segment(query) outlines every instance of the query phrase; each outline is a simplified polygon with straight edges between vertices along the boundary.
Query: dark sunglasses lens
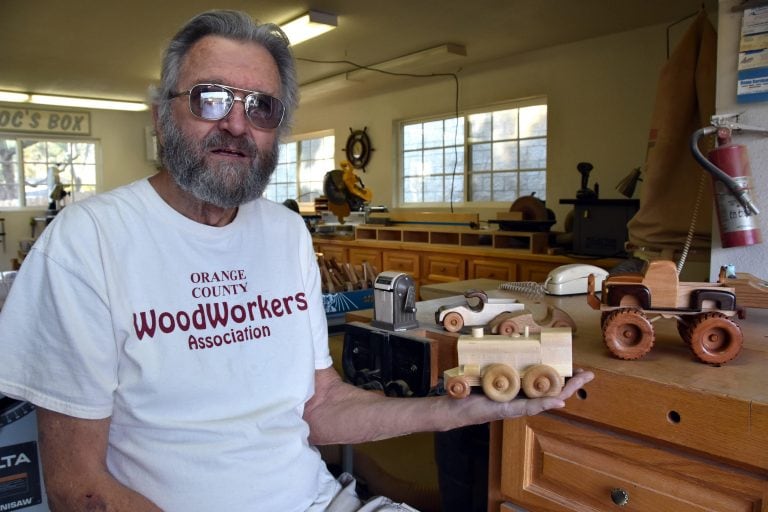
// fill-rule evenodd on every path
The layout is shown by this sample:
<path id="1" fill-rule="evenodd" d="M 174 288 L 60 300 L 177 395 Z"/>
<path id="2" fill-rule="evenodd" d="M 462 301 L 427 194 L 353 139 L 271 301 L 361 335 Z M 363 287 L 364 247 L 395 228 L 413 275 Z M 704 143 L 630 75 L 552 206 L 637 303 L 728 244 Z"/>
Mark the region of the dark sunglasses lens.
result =
<path id="1" fill-rule="evenodd" d="M 195 85 L 190 92 L 190 108 L 193 114 L 203 119 L 210 120 L 217 120 L 221 119 L 227 115 L 232 106 L 234 97 L 233 93 L 221 87 L 213 85 Z"/>
<path id="2" fill-rule="evenodd" d="M 253 93 L 247 97 L 246 101 L 247 113 L 248 117 L 254 125 L 261 128 L 272 129 L 280 125 L 284 112 L 284 106 L 280 100 L 269 95 L 258 93 Z"/>

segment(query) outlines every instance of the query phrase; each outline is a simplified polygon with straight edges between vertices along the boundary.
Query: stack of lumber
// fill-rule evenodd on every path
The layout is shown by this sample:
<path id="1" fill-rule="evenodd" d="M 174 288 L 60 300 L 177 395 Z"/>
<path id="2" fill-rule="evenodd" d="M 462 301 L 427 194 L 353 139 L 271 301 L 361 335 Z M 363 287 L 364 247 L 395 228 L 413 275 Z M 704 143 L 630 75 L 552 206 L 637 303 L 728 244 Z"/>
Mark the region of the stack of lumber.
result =
<path id="1" fill-rule="evenodd" d="M 348 263 L 340 263 L 333 257 L 326 259 L 323 254 L 318 254 L 317 258 L 320 271 L 322 288 L 323 293 L 334 293 L 371 288 L 375 279 L 378 271 L 366 261 L 359 265 L 355 265 Z"/>

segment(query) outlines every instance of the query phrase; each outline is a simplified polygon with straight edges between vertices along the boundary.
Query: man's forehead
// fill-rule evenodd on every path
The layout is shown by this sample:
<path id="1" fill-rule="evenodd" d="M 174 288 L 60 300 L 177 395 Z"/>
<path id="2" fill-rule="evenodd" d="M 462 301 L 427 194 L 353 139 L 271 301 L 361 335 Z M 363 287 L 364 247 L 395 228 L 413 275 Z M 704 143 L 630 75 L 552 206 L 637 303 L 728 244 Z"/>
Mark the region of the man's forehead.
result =
<path id="1" fill-rule="evenodd" d="M 184 57 L 180 72 L 180 85 L 187 87 L 194 83 L 213 82 L 277 95 L 280 89 L 280 80 L 276 62 L 267 49 L 259 43 L 230 39 L 219 36 L 206 36 L 195 43 Z"/>

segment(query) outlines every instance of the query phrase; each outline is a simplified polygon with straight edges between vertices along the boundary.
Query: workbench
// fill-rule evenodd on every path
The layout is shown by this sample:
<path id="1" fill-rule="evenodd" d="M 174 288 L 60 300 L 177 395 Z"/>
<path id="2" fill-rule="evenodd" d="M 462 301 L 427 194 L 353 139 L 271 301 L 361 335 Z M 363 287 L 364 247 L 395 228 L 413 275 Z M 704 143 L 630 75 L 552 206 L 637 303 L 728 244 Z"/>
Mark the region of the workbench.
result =
<path id="1" fill-rule="evenodd" d="M 565 409 L 527 418 L 497 422 L 491 425 L 489 484 L 489 511 L 545 511 L 608 510 L 663 511 L 768 511 L 768 309 L 748 309 L 746 318 L 738 321 L 744 335 L 744 349 L 736 359 L 718 368 L 697 361 L 679 336 L 673 319 L 657 322 L 655 347 L 641 360 L 626 361 L 613 358 L 602 343 L 599 312 L 588 307 L 585 296 L 560 297 L 546 296 L 541 299 L 568 312 L 578 324 L 573 343 L 574 367 L 593 371 L 597 378 L 568 401 Z M 439 285 L 428 294 L 448 295 L 450 285 Z M 426 311 L 435 303 L 451 299 L 437 299 L 418 304 Z M 471 283 L 493 290 L 493 281 Z M 455 283 L 458 294 L 463 283 Z"/>

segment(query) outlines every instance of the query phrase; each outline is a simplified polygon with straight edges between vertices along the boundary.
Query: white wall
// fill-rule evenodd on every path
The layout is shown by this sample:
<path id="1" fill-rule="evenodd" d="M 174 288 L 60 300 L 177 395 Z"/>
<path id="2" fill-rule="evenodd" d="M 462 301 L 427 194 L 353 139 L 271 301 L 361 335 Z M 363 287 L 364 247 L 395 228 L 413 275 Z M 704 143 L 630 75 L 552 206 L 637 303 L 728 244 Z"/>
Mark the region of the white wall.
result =
<path id="1" fill-rule="evenodd" d="M 763 244 L 736 248 L 722 248 L 718 232 L 713 232 L 713 247 L 710 266 L 710 275 L 714 278 L 717 274 L 721 265 L 734 264 L 738 272 L 747 272 L 763 279 L 768 278 L 768 203 L 768 137 L 756 135 L 735 135 L 734 142 L 747 145 L 749 154 L 753 179 L 754 191 L 751 195 L 761 212 L 757 220 L 764 240 Z M 759 103 L 741 104 L 736 103 L 737 62 L 742 12 L 732 12 L 732 7 L 742 4 L 740 0 L 719 0 L 718 49 L 717 114 L 742 113 L 740 123 L 768 128 L 768 102 Z"/>

